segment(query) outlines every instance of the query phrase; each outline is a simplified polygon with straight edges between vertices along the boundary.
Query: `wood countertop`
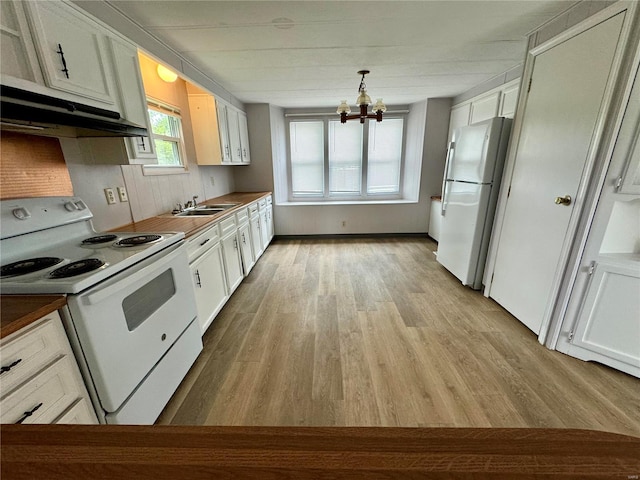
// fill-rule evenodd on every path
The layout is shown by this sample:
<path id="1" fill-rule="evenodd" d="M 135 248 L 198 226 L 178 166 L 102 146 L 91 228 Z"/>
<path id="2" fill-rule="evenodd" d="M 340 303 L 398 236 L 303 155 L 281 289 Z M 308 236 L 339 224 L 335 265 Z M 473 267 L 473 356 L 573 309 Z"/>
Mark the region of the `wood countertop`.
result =
<path id="1" fill-rule="evenodd" d="M 137 222 L 125 225 L 112 230 L 115 232 L 146 232 L 151 233 L 162 232 L 179 231 L 184 232 L 186 237 L 192 236 L 205 228 L 209 225 L 237 212 L 239 210 L 251 203 L 271 195 L 271 192 L 237 192 L 199 202 L 199 204 L 214 203 L 240 203 L 237 207 L 231 208 L 225 211 L 215 215 L 200 217 L 178 217 L 169 213 L 153 217 Z"/>
<path id="2" fill-rule="evenodd" d="M 66 305 L 66 296 L 62 295 L 2 295 L 0 298 L 0 339 L 21 329 L 36 320 Z"/>
<path id="3" fill-rule="evenodd" d="M 596 431 L 565 429 L 419 428 L 341 427 L 236 427 L 73 425 L 5 425 L 0 428 L 2 451 L 1 473 L 3 478 L 12 480 L 42 478 L 50 480 L 84 478 L 100 479 L 129 478 L 157 480 L 231 478 L 272 479 L 379 479 L 402 478 L 454 479 L 539 478 L 572 479 L 638 478 L 640 471 L 640 438 Z"/>

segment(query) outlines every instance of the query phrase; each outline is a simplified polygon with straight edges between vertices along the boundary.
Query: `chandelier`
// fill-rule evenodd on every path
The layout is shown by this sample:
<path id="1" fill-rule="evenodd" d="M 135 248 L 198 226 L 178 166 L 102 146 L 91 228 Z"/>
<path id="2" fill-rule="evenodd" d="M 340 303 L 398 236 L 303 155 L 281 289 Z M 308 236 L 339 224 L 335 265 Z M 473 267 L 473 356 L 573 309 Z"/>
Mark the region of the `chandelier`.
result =
<path id="1" fill-rule="evenodd" d="M 358 91 L 359 93 L 356 103 L 359 107 L 360 111 L 358 114 L 350 115 L 351 109 L 346 100 L 342 100 L 340 105 L 339 105 L 336 113 L 340 114 L 341 123 L 346 123 L 348 120 L 359 119 L 360 123 L 364 124 L 366 118 L 376 119 L 376 121 L 381 122 L 382 120 L 382 114 L 386 111 L 386 107 L 382 101 L 382 99 L 377 99 L 377 102 L 373 105 L 371 114 L 367 114 L 367 108 L 370 103 L 371 105 L 371 99 L 366 91 L 366 85 L 364 81 L 365 75 L 371 72 L 368 70 L 361 70 L 356 73 L 362 76 Z"/>

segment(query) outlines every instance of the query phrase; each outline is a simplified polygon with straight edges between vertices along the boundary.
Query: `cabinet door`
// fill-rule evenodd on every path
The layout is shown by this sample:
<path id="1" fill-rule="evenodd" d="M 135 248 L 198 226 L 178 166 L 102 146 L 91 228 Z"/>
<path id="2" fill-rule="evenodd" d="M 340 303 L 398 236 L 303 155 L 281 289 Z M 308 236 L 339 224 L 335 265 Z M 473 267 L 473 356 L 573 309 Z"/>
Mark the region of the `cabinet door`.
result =
<path id="1" fill-rule="evenodd" d="M 452 108 L 450 117 L 449 130 L 449 141 L 453 140 L 453 136 L 456 129 L 460 127 L 469 125 L 470 121 L 471 103 L 461 106 Z"/>
<path id="2" fill-rule="evenodd" d="M 120 103 L 120 110 L 124 118 L 129 121 L 151 130 L 148 114 L 147 103 L 139 65 L 137 48 L 133 45 L 112 37 L 108 39 L 109 47 L 113 63 L 117 90 Z M 154 145 L 149 137 L 135 137 L 125 139 L 130 163 L 151 164 L 158 163 Z"/>
<path id="3" fill-rule="evenodd" d="M 260 226 L 262 245 L 263 250 L 266 250 L 269 244 L 270 240 L 269 229 L 268 212 L 266 209 L 260 212 Z"/>
<path id="4" fill-rule="evenodd" d="M 497 116 L 501 93 L 499 91 L 492 94 L 472 102 L 471 107 L 471 124 L 490 119 Z"/>
<path id="5" fill-rule="evenodd" d="M 196 160 L 199 165 L 220 165 L 223 161 L 222 152 L 220 127 L 218 123 L 216 108 L 216 102 L 213 96 L 209 95 L 189 95 L 188 99 L 189 103 L 190 116 L 196 153 Z"/>
<path id="6" fill-rule="evenodd" d="M 231 152 L 231 161 L 234 163 L 242 163 L 242 148 L 240 135 L 239 116 L 239 112 L 232 108 L 227 107 L 227 120 L 229 139 L 229 144 Z"/>
<path id="7" fill-rule="evenodd" d="M 262 254 L 264 249 L 261 234 L 261 215 L 258 214 L 250 218 L 250 224 L 251 242 L 253 250 L 253 256 L 256 261 Z"/>
<path id="8" fill-rule="evenodd" d="M 250 226 L 248 222 L 238 228 L 238 234 L 240 242 L 242 259 L 244 274 L 245 276 L 249 274 L 255 263 L 253 248 L 251 243 Z"/>
<path id="9" fill-rule="evenodd" d="M 242 262 L 237 233 L 235 232 L 222 239 L 222 247 L 228 288 L 229 290 L 229 294 L 233 293 L 243 279 Z"/>
<path id="10" fill-rule="evenodd" d="M 34 45 L 31 38 L 23 8 L 23 2 L 4 0 L 0 2 L 0 43 L 2 62 L 2 75 L 13 77 L 43 84 Z"/>
<path id="11" fill-rule="evenodd" d="M 274 233 L 273 211 L 273 209 L 271 205 L 270 204 L 267 208 L 267 226 L 268 244 L 273 239 Z"/>
<path id="12" fill-rule="evenodd" d="M 240 112 L 238 117 L 239 121 L 240 138 L 241 146 L 241 159 L 242 163 L 249 164 L 250 162 L 250 156 L 249 141 L 247 119 L 246 114 Z"/>
<path id="13" fill-rule="evenodd" d="M 221 248 L 220 244 L 216 243 L 205 253 L 194 262 L 191 265 L 192 276 L 194 285 L 198 319 L 201 329 L 203 335 L 228 298 Z"/>
<path id="14" fill-rule="evenodd" d="M 640 375 L 640 294 L 640 262 L 631 262 L 627 265 L 619 264 L 609 264 L 604 262 L 596 265 L 578 321 L 572 343 L 596 354 L 592 359 L 608 364 L 608 359 L 625 363 L 636 370 L 636 375 Z"/>
<path id="15" fill-rule="evenodd" d="M 501 95 L 499 116 L 510 118 L 514 117 L 517 101 L 519 89 L 519 84 L 516 84 L 503 90 Z"/>
<path id="16" fill-rule="evenodd" d="M 60 2 L 25 2 L 32 19 L 33 27 L 32 32 L 46 83 L 49 87 L 99 101 L 111 105 L 115 105 L 114 96 L 111 90 L 111 67 L 103 43 L 105 32 L 99 25 L 68 5 Z"/>
<path id="17" fill-rule="evenodd" d="M 624 157 L 624 170 L 618 182 L 618 190 L 620 193 L 633 194 L 640 194 L 640 143 L 639 139 L 640 135 L 640 81 L 638 78 L 638 67 L 636 64 L 636 70 L 634 82 L 625 112 L 623 120 L 616 143 L 612 161 L 618 156 Z"/>
<path id="18" fill-rule="evenodd" d="M 229 141 L 229 133 L 227 115 L 228 111 L 226 105 L 220 102 L 216 102 L 217 119 L 219 131 L 219 137 L 221 146 L 222 158 L 222 163 L 231 163 L 231 147 Z"/>

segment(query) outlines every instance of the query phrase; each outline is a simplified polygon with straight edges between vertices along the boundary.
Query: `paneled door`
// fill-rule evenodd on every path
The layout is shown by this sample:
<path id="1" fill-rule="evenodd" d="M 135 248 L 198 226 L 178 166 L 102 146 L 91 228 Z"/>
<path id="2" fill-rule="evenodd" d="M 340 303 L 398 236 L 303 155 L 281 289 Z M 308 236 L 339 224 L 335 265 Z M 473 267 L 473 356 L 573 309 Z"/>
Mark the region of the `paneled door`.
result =
<path id="1" fill-rule="evenodd" d="M 571 217 L 574 213 L 575 202 L 599 116 L 618 43 L 625 13 L 620 13 L 537 55 L 534 63 L 530 89 L 524 110 L 508 200 L 506 204 L 489 294 L 493 298 L 535 333 L 539 334 L 547 307 L 550 304 L 556 272 L 565 267 L 559 264 Z"/>

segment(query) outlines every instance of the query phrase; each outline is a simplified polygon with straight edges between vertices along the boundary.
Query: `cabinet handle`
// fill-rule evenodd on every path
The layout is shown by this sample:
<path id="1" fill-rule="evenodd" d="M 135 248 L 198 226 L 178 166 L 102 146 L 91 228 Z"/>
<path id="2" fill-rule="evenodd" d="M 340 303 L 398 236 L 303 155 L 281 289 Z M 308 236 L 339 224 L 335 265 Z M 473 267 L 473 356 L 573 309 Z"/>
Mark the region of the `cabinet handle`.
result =
<path id="1" fill-rule="evenodd" d="M 69 79 L 69 71 L 67 68 L 67 66 L 63 51 L 62 50 L 61 44 L 59 43 L 58 45 L 59 49 L 56 53 L 60 55 L 63 67 L 64 67 L 61 71 L 65 73 L 66 78 Z"/>
<path id="2" fill-rule="evenodd" d="M 202 243 L 201 241 L 200 246 L 202 246 L 206 244 L 206 243 L 210 241 L 210 238 L 205 239 Z"/>
<path id="3" fill-rule="evenodd" d="M 199 270 L 196 270 L 195 275 L 196 273 L 196 282 L 199 288 L 202 288 L 201 279 L 199 274 Z"/>
<path id="4" fill-rule="evenodd" d="M 237 151 L 238 157 L 239 157 L 243 156 L 241 154 L 241 150 L 242 149 L 238 148 L 238 153 Z"/>
<path id="5" fill-rule="evenodd" d="M 246 243 L 245 235 L 243 232 L 242 234 L 242 241 L 245 245 Z"/>
<path id="6" fill-rule="evenodd" d="M 225 157 L 228 158 L 229 156 L 229 145 L 225 145 Z"/>
<path id="7" fill-rule="evenodd" d="M 243 157 L 246 157 L 247 156 L 246 152 L 246 148 L 244 149 L 243 150 Z"/>
<path id="8" fill-rule="evenodd" d="M 145 151 L 146 150 L 145 141 L 145 137 L 139 137 L 139 149 L 140 147 L 141 151 Z"/>
<path id="9" fill-rule="evenodd" d="M 11 370 L 14 367 L 22 361 L 22 359 L 18 359 L 15 361 L 7 366 L 2 366 L 0 369 L 0 375 Z"/>
<path id="10" fill-rule="evenodd" d="M 234 248 L 237 249 L 238 249 L 238 242 L 236 237 L 234 240 Z"/>
<path id="11" fill-rule="evenodd" d="M 22 424 L 28 417 L 32 416 L 34 412 L 38 410 L 43 404 L 42 402 L 41 402 L 32 409 L 30 411 L 24 412 L 23 416 L 18 420 L 14 423 L 18 424 Z"/>

